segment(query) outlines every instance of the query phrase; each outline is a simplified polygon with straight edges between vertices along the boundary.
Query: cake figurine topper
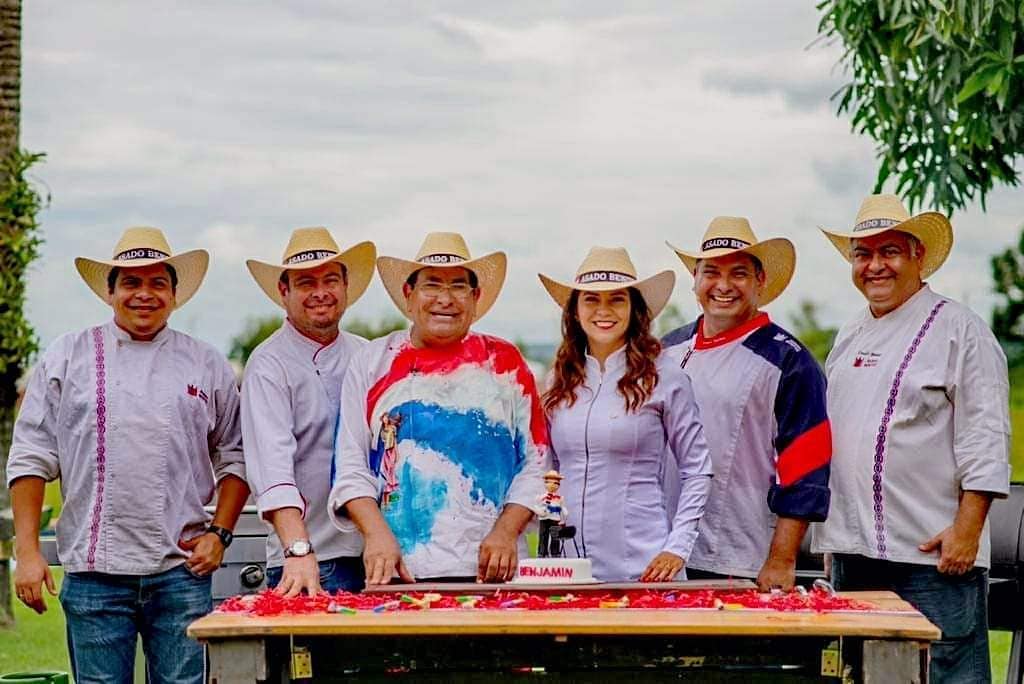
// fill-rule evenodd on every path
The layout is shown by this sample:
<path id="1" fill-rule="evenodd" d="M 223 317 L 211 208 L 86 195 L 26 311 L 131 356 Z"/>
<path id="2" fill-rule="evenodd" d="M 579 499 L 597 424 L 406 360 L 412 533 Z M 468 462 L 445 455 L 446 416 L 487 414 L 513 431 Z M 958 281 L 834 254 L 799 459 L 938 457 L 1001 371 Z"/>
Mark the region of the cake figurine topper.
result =
<path id="1" fill-rule="evenodd" d="M 565 507 L 562 495 L 558 493 L 560 483 L 563 478 L 557 470 L 549 470 L 543 477 L 546 493 L 537 497 L 537 506 L 536 511 L 539 521 L 539 533 L 538 556 L 542 558 L 553 557 L 559 557 L 563 555 L 563 540 L 575 538 L 575 527 L 565 525 L 568 513 Z"/>

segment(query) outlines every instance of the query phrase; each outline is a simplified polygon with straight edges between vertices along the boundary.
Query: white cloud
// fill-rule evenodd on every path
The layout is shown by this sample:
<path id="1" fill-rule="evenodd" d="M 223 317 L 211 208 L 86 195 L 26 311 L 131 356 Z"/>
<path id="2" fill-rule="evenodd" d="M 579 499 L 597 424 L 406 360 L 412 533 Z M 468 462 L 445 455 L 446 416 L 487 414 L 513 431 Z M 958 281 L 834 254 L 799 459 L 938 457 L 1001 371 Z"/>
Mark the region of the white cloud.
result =
<path id="1" fill-rule="evenodd" d="M 840 259 L 815 226 L 847 224 L 874 181 L 873 144 L 851 132 L 826 99 L 843 77 L 834 68 L 838 47 L 808 47 L 817 30 L 813 2 L 635 3 L 623 14 L 618 3 L 505 3 L 439 2 L 422 5 L 303 3 L 302 8 L 270 2 L 146 6 L 111 2 L 69 4 L 40 0 L 24 7 L 23 145 L 50 155 L 37 173 L 53 193 L 53 205 L 42 217 L 48 243 L 29 284 L 29 314 L 45 341 L 104 316 L 103 304 L 80 283 L 70 264 L 74 254 L 106 255 L 125 225 L 162 225 L 176 249 L 209 248 L 213 260 L 205 286 L 173 322 L 223 348 L 250 316 L 277 312 L 243 267 L 245 258 L 277 259 L 292 227 L 327 224 L 344 244 L 372 238 L 383 254 L 412 255 L 428 229 L 462 230 L 475 253 L 505 249 L 512 263 L 506 290 L 481 327 L 514 339 L 550 340 L 558 336 L 557 312 L 535 278 L 537 271 L 568 278 L 591 244 L 626 245 L 642 272 L 681 266 L 663 241 L 693 246 L 714 214 L 747 215 L 761 236 L 787 235 L 797 244 L 798 268 L 792 287 L 771 310 L 782 321 L 804 296 L 823 302 L 825 322 L 837 322 L 860 304 Z M 987 216 L 974 209 L 956 217 L 957 249 L 934 283 L 987 313 L 988 255 L 1015 241 L 1024 207 L 1021 192 L 994 192 Z M 376 283 L 352 313 L 365 318 L 393 311 L 383 289 Z M 693 314 L 689 276 L 681 272 L 675 300 Z"/>

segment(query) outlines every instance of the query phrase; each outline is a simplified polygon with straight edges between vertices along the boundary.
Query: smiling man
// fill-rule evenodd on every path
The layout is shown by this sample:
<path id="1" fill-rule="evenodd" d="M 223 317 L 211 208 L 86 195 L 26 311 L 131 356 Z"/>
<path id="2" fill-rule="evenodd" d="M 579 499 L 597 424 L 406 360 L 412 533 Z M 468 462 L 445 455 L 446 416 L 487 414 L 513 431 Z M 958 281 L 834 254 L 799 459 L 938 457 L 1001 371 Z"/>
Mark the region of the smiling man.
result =
<path id="1" fill-rule="evenodd" d="M 45 482 L 60 479 L 64 508 L 56 528 L 58 552 L 65 574 L 60 600 L 65 612 L 71 665 L 77 682 L 131 682 L 138 635 L 142 638 L 149 682 L 204 682 L 204 648 L 184 634 L 187 624 L 212 610 L 210 574 L 217 569 L 249 490 L 246 486 L 238 420 L 239 397 L 232 368 L 217 350 L 166 326 L 172 312 L 186 303 L 199 288 L 209 263 L 206 251 L 195 250 L 173 256 L 162 232 L 154 228 L 130 228 L 124 233 L 110 261 L 76 258 L 76 268 L 91 289 L 114 309 L 112 322 L 60 337 L 46 350 L 32 377 L 15 427 L 7 475 L 14 510 L 18 561 L 15 579 L 17 597 L 40 614 L 46 610 L 42 586 L 53 594 L 54 582 L 39 547 L 38 532 Z M 217 491 L 217 506 L 212 521 L 204 509 Z"/>
<path id="2" fill-rule="evenodd" d="M 361 242 L 343 253 L 326 228 L 314 227 L 294 230 L 279 265 L 249 260 L 247 266 L 262 290 L 287 313 L 283 325 L 255 349 L 247 363 L 242 388 L 242 426 L 247 470 L 260 514 L 274 527 L 267 540 L 268 585 L 287 596 L 342 590 L 358 591 L 363 587 L 362 540 L 358 534 L 339 535 L 327 512 L 341 385 L 352 357 L 367 341 L 338 329 L 343 313 L 362 296 L 372 279 L 376 250 L 371 242 Z"/>
<path id="3" fill-rule="evenodd" d="M 796 558 L 809 522 L 824 520 L 829 508 L 830 425 L 826 415 L 824 377 L 815 359 L 789 332 L 774 324 L 760 309 L 780 295 L 790 281 L 796 263 L 792 243 L 781 237 L 758 242 L 745 218 L 716 217 L 707 229 L 698 252 L 687 252 L 673 248 L 694 277 L 694 291 L 703 314 L 696 322 L 668 334 L 663 341 L 667 354 L 673 355 L 690 375 L 712 457 L 714 475 L 698 537 L 686 569 L 690 578 L 741 577 L 755 579 L 761 589 L 790 589 L 794 585 Z"/>
<path id="4" fill-rule="evenodd" d="M 460 234 L 430 233 L 413 261 L 381 256 L 377 263 L 382 282 L 399 309 L 412 321 L 412 328 L 371 342 L 352 361 L 344 383 L 335 457 L 337 476 L 329 501 L 337 526 L 345 532 L 360 530 L 365 538 L 364 562 L 368 584 L 389 583 L 395 574 L 405 580 L 506 581 L 514 575 L 521 547 L 521 532 L 533 516 L 532 507 L 544 490 L 542 477 L 547 468 L 547 432 L 532 374 L 514 344 L 469 330 L 491 307 L 505 279 L 506 256 L 499 252 L 473 260 Z"/>
<path id="5" fill-rule="evenodd" d="M 814 535 L 814 549 L 832 554 L 833 582 L 843 590 L 882 589 L 896 591 L 943 630 L 943 638 L 931 646 L 930 672 L 934 682 L 990 682 L 987 634 L 987 569 L 991 561 L 987 515 L 993 497 L 1007 496 L 1009 484 L 1008 376 L 1005 356 L 986 323 L 969 309 L 935 292 L 924 282 L 947 259 L 954 239 L 948 218 L 933 211 L 912 217 L 894 195 L 873 195 L 864 200 L 852 231 L 823 231 L 851 265 L 853 283 L 864 296 L 868 305 L 841 328 L 827 362 L 828 404 L 834 427 L 833 513 Z"/>

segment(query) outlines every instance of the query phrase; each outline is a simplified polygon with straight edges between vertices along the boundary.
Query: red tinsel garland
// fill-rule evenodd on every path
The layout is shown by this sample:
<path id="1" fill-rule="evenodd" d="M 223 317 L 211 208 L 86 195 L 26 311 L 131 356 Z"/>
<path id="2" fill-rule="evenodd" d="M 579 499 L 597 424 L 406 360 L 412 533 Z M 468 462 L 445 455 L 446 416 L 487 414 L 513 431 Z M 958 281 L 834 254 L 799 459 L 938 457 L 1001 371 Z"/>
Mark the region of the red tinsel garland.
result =
<path id="1" fill-rule="evenodd" d="M 236 596 L 225 600 L 218 608 L 219 612 L 266 616 L 289 614 L 350 613 L 357 611 L 377 612 L 432 610 L 502 610 L 631 609 L 697 609 L 799 611 L 854 611 L 879 610 L 874 605 L 817 591 L 763 594 L 753 590 L 718 590 L 704 589 L 689 591 L 626 590 L 604 593 L 586 592 L 557 595 L 507 591 L 476 595 L 441 594 L 428 592 L 355 594 L 345 592 L 287 598 L 269 590 L 254 595 Z"/>

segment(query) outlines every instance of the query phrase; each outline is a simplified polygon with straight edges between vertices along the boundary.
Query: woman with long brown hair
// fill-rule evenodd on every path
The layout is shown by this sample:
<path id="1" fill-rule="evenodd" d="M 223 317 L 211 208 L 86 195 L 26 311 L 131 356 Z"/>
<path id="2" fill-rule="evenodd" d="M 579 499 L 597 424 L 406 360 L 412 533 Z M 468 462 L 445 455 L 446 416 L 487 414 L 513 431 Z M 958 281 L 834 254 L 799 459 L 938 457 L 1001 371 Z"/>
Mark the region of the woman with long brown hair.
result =
<path id="1" fill-rule="evenodd" d="M 562 325 L 563 338 L 554 363 L 551 381 L 543 400 L 549 420 L 553 456 L 563 477 L 561 491 L 571 522 L 577 529 L 579 554 L 592 559 L 594 576 L 601 581 L 671 581 L 682 571 L 697 535 L 697 527 L 710 486 L 711 462 L 689 380 L 678 365 L 661 356 L 660 344 L 650 331 L 651 322 L 668 302 L 675 280 L 673 271 L 665 271 L 640 281 L 625 249 L 594 247 L 579 268 L 573 283 L 561 283 L 540 274 L 541 282 L 563 310 Z M 666 510 L 663 482 L 668 476 L 680 479 L 681 492 L 676 510 Z"/>

